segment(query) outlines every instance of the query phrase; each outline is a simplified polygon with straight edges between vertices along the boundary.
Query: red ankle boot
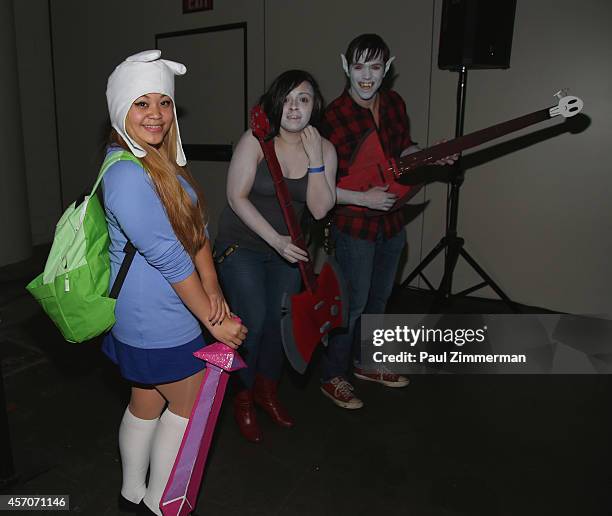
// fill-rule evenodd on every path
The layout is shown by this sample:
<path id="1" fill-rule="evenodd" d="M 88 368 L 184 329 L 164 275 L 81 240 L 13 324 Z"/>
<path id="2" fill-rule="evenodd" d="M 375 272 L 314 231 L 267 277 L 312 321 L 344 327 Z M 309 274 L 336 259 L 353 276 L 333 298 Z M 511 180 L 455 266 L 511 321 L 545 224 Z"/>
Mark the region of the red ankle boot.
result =
<path id="1" fill-rule="evenodd" d="M 286 410 L 280 403 L 277 397 L 277 382 L 257 374 L 255 381 L 253 396 L 255 403 L 261 407 L 272 419 L 278 425 L 287 428 L 293 427 L 295 423 Z"/>
<path id="2" fill-rule="evenodd" d="M 250 442 L 259 443 L 262 439 L 262 433 L 257 423 L 254 404 L 253 403 L 253 394 L 252 390 L 245 389 L 238 392 L 233 400 L 234 406 L 234 415 L 240 431 L 243 436 Z"/>

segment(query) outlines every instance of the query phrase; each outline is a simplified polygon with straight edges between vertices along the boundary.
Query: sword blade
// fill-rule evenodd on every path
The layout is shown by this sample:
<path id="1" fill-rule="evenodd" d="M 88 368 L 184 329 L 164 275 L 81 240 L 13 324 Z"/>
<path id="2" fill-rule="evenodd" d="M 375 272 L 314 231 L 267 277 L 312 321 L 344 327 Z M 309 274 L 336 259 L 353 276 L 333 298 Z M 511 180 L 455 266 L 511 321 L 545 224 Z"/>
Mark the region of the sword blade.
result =
<path id="1" fill-rule="evenodd" d="M 233 349 L 221 343 L 214 343 L 195 352 L 195 356 L 207 361 L 207 367 L 186 429 L 170 476 L 160 502 L 160 508 L 164 516 L 181 516 L 189 514 L 194 508 L 204 471 L 206 461 L 229 376 L 227 373 L 247 366 Z"/>

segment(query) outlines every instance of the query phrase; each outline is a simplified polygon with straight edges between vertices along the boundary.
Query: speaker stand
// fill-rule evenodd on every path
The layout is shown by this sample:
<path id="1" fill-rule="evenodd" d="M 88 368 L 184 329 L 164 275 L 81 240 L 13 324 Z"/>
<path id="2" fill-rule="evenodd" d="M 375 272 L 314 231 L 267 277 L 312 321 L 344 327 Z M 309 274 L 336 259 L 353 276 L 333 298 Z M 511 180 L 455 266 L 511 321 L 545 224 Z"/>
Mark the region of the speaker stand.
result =
<path id="1" fill-rule="evenodd" d="M 457 229 L 460 187 L 465 179 L 460 157 L 453 166 L 452 177 L 450 181 L 451 189 L 447 204 L 446 230 L 444 235 L 438 243 L 400 285 L 401 290 L 407 287 L 417 276 L 421 276 L 431 291 L 435 291 L 434 301 L 430 310 L 433 313 L 441 313 L 448 309 L 454 298 L 465 296 L 486 286 L 491 287 L 510 309 L 514 313 L 520 312 L 518 307 L 502 290 L 467 251 L 464 247 L 465 240 L 457 235 Z M 483 281 L 458 293 L 452 294 L 453 276 L 460 255 L 480 277 Z M 457 103 L 455 137 L 463 136 L 467 79 L 467 66 L 460 66 L 457 90 Z M 444 273 L 437 290 L 429 281 L 423 273 L 424 269 L 444 250 Z"/>

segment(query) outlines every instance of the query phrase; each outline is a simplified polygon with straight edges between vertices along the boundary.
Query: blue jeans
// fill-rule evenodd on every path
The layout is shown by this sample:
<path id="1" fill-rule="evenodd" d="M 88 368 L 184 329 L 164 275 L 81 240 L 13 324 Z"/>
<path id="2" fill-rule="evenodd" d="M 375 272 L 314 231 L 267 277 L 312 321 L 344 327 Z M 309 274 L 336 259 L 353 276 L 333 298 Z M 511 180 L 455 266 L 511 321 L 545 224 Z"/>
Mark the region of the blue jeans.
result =
<path id="1" fill-rule="evenodd" d="M 360 363 L 360 345 L 359 341 L 360 327 L 360 318 L 363 313 L 380 314 L 384 313 L 387 301 L 392 291 L 400 256 L 406 242 L 406 234 L 404 229 L 389 239 L 385 240 L 380 230 L 375 241 L 356 239 L 334 228 L 335 256 L 346 281 L 349 295 L 349 319 L 347 328 L 336 330 L 330 338 L 322 359 L 322 381 L 328 381 L 336 376 L 347 376 L 350 367 L 355 341 L 355 363 Z"/>
<path id="2" fill-rule="evenodd" d="M 256 372 L 272 380 L 278 380 L 281 375 L 284 357 L 280 331 L 281 305 L 283 293 L 294 294 L 300 291 L 301 281 L 298 267 L 287 262 L 274 251 L 262 252 L 240 247 L 217 265 L 218 273 L 222 289 L 232 311 L 237 314 L 248 329 L 247 336 L 239 350 L 248 367 L 237 372 L 245 388 L 252 388 Z M 220 243 L 215 245 L 217 252 L 222 252 L 227 247 Z"/>

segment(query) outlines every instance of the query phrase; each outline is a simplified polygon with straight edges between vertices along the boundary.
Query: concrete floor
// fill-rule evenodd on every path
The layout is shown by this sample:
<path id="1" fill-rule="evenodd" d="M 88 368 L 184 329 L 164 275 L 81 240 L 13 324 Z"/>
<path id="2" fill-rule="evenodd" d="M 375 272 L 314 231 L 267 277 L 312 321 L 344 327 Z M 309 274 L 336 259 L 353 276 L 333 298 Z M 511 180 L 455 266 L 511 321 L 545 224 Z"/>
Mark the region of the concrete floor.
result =
<path id="1" fill-rule="evenodd" d="M 557 515 L 606 516 L 612 515 L 612 384 L 608 376 L 507 376 L 416 375 L 408 388 L 394 390 L 356 380 L 355 384 L 366 405 L 361 411 L 339 410 L 319 393 L 316 371 L 301 377 L 287 371 L 279 393 L 298 423 L 292 431 L 275 427 L 263 413 L 259 416 L 265 439 L 259 446 L 245 442 L 238 433 L 228 402 L 222 409 L 199 500 L 198 514 L 213 516 L 288 515 L 353 515 L 476 516 Z M 22 287 L 41 268 L 45 250 L 39 250 L 32 260 L 0 270 L 0 349 L 16 478 L 12 484 L 4 482 L 1 494 L 70 494 L 71 511 L 93 516 L 119 514 L 116 505 L 121 473 L 117 447 L 117 428 L 127 402 L 128 388 L 94 342 L 83 345 L 66 344 Z M 424 303 L 419 293 L 405 292 L 395 295 L 390 312 L 413 311 Z M 498 311 L 499 302 L 474 302 L 461 308 L 465 311 Z"/>

